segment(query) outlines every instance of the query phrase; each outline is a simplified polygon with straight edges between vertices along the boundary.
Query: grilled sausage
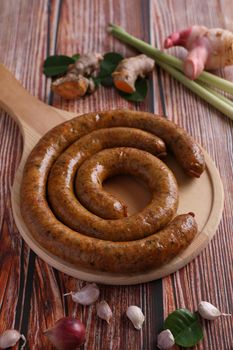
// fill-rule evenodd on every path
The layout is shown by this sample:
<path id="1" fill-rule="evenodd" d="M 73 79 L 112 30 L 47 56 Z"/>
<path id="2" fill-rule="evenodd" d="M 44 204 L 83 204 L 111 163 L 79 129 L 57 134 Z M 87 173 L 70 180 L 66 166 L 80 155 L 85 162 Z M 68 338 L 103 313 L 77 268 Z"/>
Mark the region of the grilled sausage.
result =
<path id="1" fill-rule="evenodd" d="M 52 253 L 73 263 L 79 265 L 112 272 L 139 271 L 159 266 L 171 258 L 189 244 L 196 232 L 197 228 L 194 218 L 189 214 L 177 217 L 165 228 L 144 238 L 123 242 L 106 241 L 102 239 L 91 237 L 86 234 L 78 232 L 60 222 L 56 212 L 57 208 L 50 208 L 46 190 L 48 177 L 52 166 L 63 162 L 64 169 L 66 169 L 66 184 L 69 188 L 71 183 L 74 179 L 74 169 L 82 153 L 73 154 L 71 145 L 79 142 L 82 138 L 96 130 L 108 128 L 127 128 L 140 129 L 160 137 L 175 156 L 177 160 L 186 172 L 192 176 L 200 176 L 205 166 L 204 159 L 201 149 L 185 131 L 166 119 L 147 113 L 123 110 L 87 114 L 64 123 L 49 131 L 39 142 L 32 151 L 26 163 L 21 188 L 21 212 L 26 224 L 38 242 Z M 48 187 L 50 192 L 55 192 L 56 184 L 51 182 Z M 115 224 L 129 220 L 129 217 L 114 221 Z M 109 147 L 103 143 L 96 152 Z M 73 163 L 66 160 L 68 155 L 73 156 Z M 96 222 L 107 221 L 96 216 Z M 172 198 L 173 207 L 176 200 L 174 195 L 167 198 Z M 66 197 L 60 197 L 60 202 L 66 202 Z M 70 212 L 64 215 L 69 222 Z M 91 143 L 95 149 L 95 142 L 90 138 Z M 62 153 L 66 150 L 66 156 L 64 159 Z M 138 226 L 144 221 L 142 216 Z M 89 144 L 86 153 L 90 150 Z M 94 226 L 93 232 L 97 233 Z M 65 188 L 61 188 L 62 193 Z M 135 148 L 137 143 L 135 139 Z"/>
<path id="2" fill-rule="evenodd" d="M 73 193 L 73 183 L 76 172 L 82 162 L 103 148 L 112 147 L 119 145 L 126 145 L 144 148 L 149 151 L 152 145 L 146 137 L 139 139 L 138 132 L 134 133 L 122 128 L 115 128 L 115 130 L 108 129 L 95 131 L 77 141 L 64 151 L 52 167 L 50 172 L 48 184 L 48 196 L 55 215 L 65 224 L 69 227 L 77 231 L 99 238 L 107 240 L 119 241 L 139 239 L 153 233 L 166 225 L 173 217 L 177 209 L 178 194 L 176 181 L 170 170 L 159 160 L 148 153 L 139 150 L 133 151 L 133 149 L 126 151 L 121 150 L 121 156 L 116 155 L 115 160 L 116 162 L 115 169 L 124 170 L 124 163 L 126 167 L 127 159 L 131 160 L 131 164 L 127 166 L 128 172 L 134 170 L 135 174 L 143 177 L 145 181 L 152 189 L 154 196 L 154 200 L 141 212 L 133 216 L 118 221 L 104 220 L 92 214 L 78 202 Z M 93 202 L 93 197 L 98 196 L 98 192 L 92 193 L 89 191 L 86 197 L 89 197 L 89 204 Z M 105 160 L 104 168 L 112 158 L 106 152 L 101 161 Z M 105 214 L 102 207 L 99 211 L 100 217 L 107 216 L 106 211 L 110 212 L 105 205 Z M 80 194 L 81 190 L 85 191 L 85 185 L 82 183 L 81 188 L 78 192 Z M 114 172 L 114 163 L 111 168 Z M 113 201 L 113 206 L 118 202 Z M 154 148 L 153 153 L 158 152 Z M 149 138 L 153 139 L 152 134 Z M 108 196 L 109 201 L 112 197 Z M 158 141 L 155 138 L 154 143 Z M 143 168 L 147 169 L 146 173 Z M 159 151 L 161 155 L 160 147 Z"/>
<path id="3" fill-rule="evenodd" d="M 72 194 L 75 174 L 81 163 L 94 154 L 103 149 L 123 146 L 132 147 L 147 151 L 160 157 L 166 155 L 166 147 L 162 140 L 151 134 L 138 129 L 117 127 L 115 128 L 101 129 L 93 132 L 81 138 L 69 147 L 57 160 L 51 169 L 48 184 L 48 196 L 53 208 L 57 208 L 56 213 L 60 220 L 73 229 L 88 233 L 89 227 L 85 229 L 85 224 L 80 222 L 79 214 L 83 209 Z M 82 203 L 85 202 L 85 207 L 95 214 L 106 219 L 117 219 L 128 215 L 126 206 L 115 198 L 106 193 L 104 198 L 100 199 L 100 192 L 95 195 L 99 196 L 98 205 L 93 209 L 93 196 L 88 202 L 83 198 Z M 97 232 L 102 232 L 108 228 L 109 235 L 114 235 L 112 223 L 102 221 L 102 225 L 98 230 L 96 226 Z M 89 220 L 93 222 L 96 219 L 85 210 L 87 225 Z M 80 198 L 81 189 L 84 197 L 84 188 L 82 184 L 76 191 Z M 123 233 L 128 227 L 117 228 Z M 65 200 L 61 203 L 61 197 Z M 90 196 L 90 190 L 87 195 Z M 98 207 L 102 204 L 102 208 Z M 74 219 L 70 220 L 71 216 Z M 79 180 L 80 174 L 77 178 Z"/>
<path id="4" fill-rule="evenodd" d="M 119 207 L 123 209 L 122 214 L 127 217 L 127 207 L 118 201 L 115 197 L 104 191 L 102 185 L 105 180 L 119 174 L 127 174 L 141 178 L 148 186 L 153 195 L 153 199 L 149 206 L 154 213 L 153 221 L 161 221 L 161 208 L 166 208 L 168 199 L 173 191 L 173 198 L 175 198 L 174 205 L 177 201 L 178 195 L 178 191 L 175 178 L 170 172 L 168 168 L 164 167 L 164 164 L 157 159 L 146 152 L 132 148 L 121 147 L 121 148 L 108 149 L 101 151 L 84 161 L 78 171 L 75 181 L 76 195 L 83 206 L 91 212 L 100 217 L 108 220 L 121 218 L 118 215 Z M 136 219 L 137 214 L 132 217 L 134 225 L 140 220 Z M 146 218 L 145 210 L 140 215 L 144 217 L 144 223 Z M 133 236 L 138 228 L 133 227 Z M 120 222 L 107 222 L 112 225 Z M 121 231 L 126 231 L 128 227 L 122 228 Z M 99 229 L 105 231 L 104 226 Z M 114 231 L 114 227 L 112 227 L 110 232 Z M 79 210 L 77 210 L 77 216 L 79 216 Z M 156 210 L 159 204 L 159 210 Z M 167 215 L 164 211 L 163 215 Z M 104 219 L 103 223 L 107 223 Z M 135 235 L 132 239 L 136 239 Z M 169 174 L 167 179 L 166 174 Z M 143 228 L 146 232 L 146 227 Z M 177 209 L 175 204 L 175 211 Z M 125 240 L 129 239 L 127 236 Z"/>
<path id="5" fill-rule="evenodd" d="M 83 150 L 75 147 L 76 151 L 74 153 L 69 149 L 63 153 L 61 161 L 54 165 L 55 172 L 52 168 L 49 178 L 48 187 L 49 200 L 56 216 L 66 225 L 76 231 L 84 233 L 93 237 L 114 241 L 128 241 L 142 238 L 151 234 L 157 231 L 169 223 L 176 213 L 178 201 L 178 191 L 176 181 L 172 173 L 165 164 L 157 158 L 146 152 L 132 148 L 116 148 L 102 151 L 91 157 L 86 160 L 78 171 L 77 176 L 77 180 L 79 177 L 79 171 L 84 172 L 81 176 L 84 180 L 76 187 L 80 187 L 79 194 L 86 197 L 84 201 L 87 206 L 83 207 L 81 203 L 73 196 L 73 180 L 68 183 L 67 179 L 70 175 L 64 170 L 62 174 L 62 163 L 64 159 L 67 161 L 67 154 L 84 154 Z M 99 209 L 100 213 L 100 218 L 85 209 L 94 203 L 98 204 L 101 193 L 93 185 L 92 176 L 95 186 L 98 181 L 98 177 L 104 176 L 104 172 L 111 176 L 118 173 L 126 173 L 139 176 L 147 183 L 152 193 L 152 200 L 142 211 L 132 216 L 118 220 L 105 220 L 101 218 L 103 215 L 103 209 L 107 210 L 103 202 Z M 71 173 L 70 164 L 74 159 L 72 155 L 68 159 L 68 164 L 65 168 Z M 87 180 L 86 176 L 86 166 L 88 169 L 89 177 Z M 74 178 L 75 173 L 74 169 L 71 178 Z M 79 161 L 83 160 L 81 155 Z M 93 171 L 89 171 L 91 167 Z"/>

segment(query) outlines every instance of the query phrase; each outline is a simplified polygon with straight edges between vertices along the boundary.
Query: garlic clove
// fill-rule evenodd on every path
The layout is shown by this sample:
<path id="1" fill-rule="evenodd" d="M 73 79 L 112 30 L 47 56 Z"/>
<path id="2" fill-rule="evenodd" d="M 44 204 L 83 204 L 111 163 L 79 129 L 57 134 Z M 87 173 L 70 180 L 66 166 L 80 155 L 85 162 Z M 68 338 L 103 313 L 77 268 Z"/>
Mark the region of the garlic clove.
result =
<path id="1" fill-rule="evenodd" d="M 206 301 L 203 301 L 199 303 L 198 307 L 198 311 L 202 318 L 209 320 L 214 320 L 220 317 L 221 316 L 231 316 L 231 314 L 225 314 L 223 313 L 213 305 L 210 303 Z"/>
<path id="2" fill-rule="evenodd" d="M 106 301 L 104 300 L 103 300 L 97 304 L 96 308 L 98 317 L 99 317 L 104 320 L 109 324 L 112 317 L 112 311 L 110 307 Z"/>
<path id="3" fill-rule="evenodd" d="M 173 335 L 169 329 L 167 329 L 163 331 L 158 335 L 157 342 L 157 347 L 162 350 L 165 350 L 169 349 L 175 344 L 175 340 Z"/>
<path id="4" fill-rule="evenodd" d="M 139 330 L 142 328 L 142 325 L 145 319 L 145 317 L 142 312 L 142 311 L 138 306 L 132 305 L 130 306 L 129 306 L 126 312 L 127 317 L 130 319 L 136 329 Z"/>
<path id="5" fill-rule="evenodd" d="M 26 343 L 26 339 L 23 334 L 22 336 L 17 330 L 11 329 L 4 331 L 0 336 L 0 348 L 5 349 L 14 346 L 21 338 L 24 342 L 20 349 L 23 349 Z"/>
<path id="6" fill-rule="evenodd" d="M 82 305 L 88 305 L 92 304 L 97 301 L 97 300 L 99 297 L 100 291 L 98 287 L 95 283 L 92 283 L 87 285 L 80 290 L 76 292 L 73 292 L 64 294 L 64 296 L 69 295 L 71 295 L 73 301 Z"/>

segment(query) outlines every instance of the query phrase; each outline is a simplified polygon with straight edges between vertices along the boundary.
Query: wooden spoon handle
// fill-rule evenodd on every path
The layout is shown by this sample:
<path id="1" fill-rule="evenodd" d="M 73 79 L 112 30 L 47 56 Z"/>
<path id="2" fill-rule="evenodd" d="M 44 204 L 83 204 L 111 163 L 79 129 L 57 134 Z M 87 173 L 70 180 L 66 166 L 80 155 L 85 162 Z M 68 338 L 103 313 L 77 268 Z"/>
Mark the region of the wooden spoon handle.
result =
<path id="1" fill-rule="evenodd" d="M 37 134 L 42 135 L 50 129 L 64 120 L 61 115 L 55 110 L 49 106 L 40 101 L 36 98 L 29 94 L 15 78 L 7 68 L 0 64 L 0 105 L 19 125 L 23 133 L 29 128 L 37 133 Z"/>

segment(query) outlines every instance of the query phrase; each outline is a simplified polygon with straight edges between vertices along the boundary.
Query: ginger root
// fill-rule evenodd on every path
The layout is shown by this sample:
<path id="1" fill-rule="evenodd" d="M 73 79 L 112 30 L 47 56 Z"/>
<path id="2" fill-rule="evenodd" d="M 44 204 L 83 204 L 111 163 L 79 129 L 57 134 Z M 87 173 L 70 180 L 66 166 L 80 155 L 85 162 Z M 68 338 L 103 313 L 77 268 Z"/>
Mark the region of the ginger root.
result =
<path id="1" fill-rule="evenodd" d="M 91 78 L 89 79 L 81 75 L 76 76 L 74 75 L 67 75 L 65 76 L 55 80 L 52 84 L 51 89 L 57 94 L 62 97 L 66 99 L 74 99 L 82 97 L 86 94 L 89 93 L 93 93 L 95 90 L 95 86 L 94 82 Z"/>
<path id="2" fill-rule="evenodd" d="M 100 62 L 101 61 L 103 60 L 103 56 L 101 54 L 97 53 L 88 53 L 84 55 L 83 55 L 73 64 L 69 66 L 69 73 L 72 73 L 76 75 L 88 76 L 96 74 L 99 68 Z"/>
<path id="3" fill-rule="evenodd" d="M 100 62 L 103 58 L 102 54 L 94 53 L 89 53 L 82 56 L 73 64 L 68 67 L 68 71 L 65 76 L 57 79 L 52 83 L 51 88 L 53 92 L 66 99 L 76 99 L 82 97 L 87 93 L 92 94 L 95 90 L 95 84 L 93 80 L 90 75 L 94 76 L 98 71 Z"/>
<path id="4" fill-rule="evenodd" d="M 155 64 L 154 60 L 143 54 L 137 56 L 124 59 L 120 62 L 115 70 L 112 74 L 114 84 L 116 88 L 127 93 L 131 93 L 135 92 L 135 83 L 138 77 L 144 77 L 153 70 Z"/>
<path id="5" fill-rule="evenodd" d="M 203 26 L 198 26 L 196 25 L 179 32 L 174 32 L 165 39 L 164 46 L 166 49 L 175 46 L 182 46 L 188 50 L 188 54 L 184 61 L 184 73 L 191 79 L 196 79 L 204 69 L 215 69 L 224 67 L 233 64 L 233 33 L 227 30 L 216 28 L 209 29 Z"/>

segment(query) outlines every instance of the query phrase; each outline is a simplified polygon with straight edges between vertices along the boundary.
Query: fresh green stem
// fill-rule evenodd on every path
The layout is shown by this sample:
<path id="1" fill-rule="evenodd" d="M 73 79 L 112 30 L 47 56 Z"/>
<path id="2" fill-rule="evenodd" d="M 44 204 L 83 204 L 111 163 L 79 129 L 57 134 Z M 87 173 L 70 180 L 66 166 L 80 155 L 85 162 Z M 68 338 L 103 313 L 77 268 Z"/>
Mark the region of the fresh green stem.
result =
<path id="1" fill-rule="evenodd" d="M 198 84 L 202 86 L 211 93 L 222 100 L 226 103 L 233 107 L 233 101 L 229 99 L 223 95 L 219 93 L 205 84 L 201 82 L 197 82 L 200 83 Z"/>
<path id="2" fill-rule="evenodd" d="M 205 71 L 203 71 L 197 79 L 196 81 L 211 85 L 223 91 L 228 93 L 233 94 L 233 86 L 232 82 L 229 81 L 220 77 Z"/>
<path id="3" fill-rule="evenodd" d="M 179 59 L 171 55 L 165 53 L 156 48 L 149 44 L 133 36 L 128 33 L 121 27 L 112 24 L 108 26 L 108 30 L 113 36 L 117 38 L 123 42 L 132 46 L 147 55 L 156 60 L 159 60 L 180 70 L 183 71 L 183 62 Z M 200 75 L 197 80 L 202 82 L 213 86 L 226 92 L 233 94 L 233 85 L 231 82 L 210 73 L 204 71 Z"/>
<path id="4" fill-rule="evenodd" d="M 218 93 L 214 94 L 212 92 L 213 90 L 210 91 L 205 88 L 196 82 L 191 80 L 188 78 L 181 72 L 169 65 L 159 60 L 156 60 L 157 64 L 172 75 L 175 78 L 180 82 L 207 102 L 209 103 L 221 112 L 226 115 L 230 118 L 233 119 L 233 107 L 226 98 L 222 96 L 219 98 Z M 227 101 L 226 103 L 225 98 Z"/>

